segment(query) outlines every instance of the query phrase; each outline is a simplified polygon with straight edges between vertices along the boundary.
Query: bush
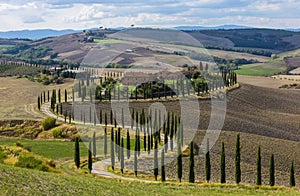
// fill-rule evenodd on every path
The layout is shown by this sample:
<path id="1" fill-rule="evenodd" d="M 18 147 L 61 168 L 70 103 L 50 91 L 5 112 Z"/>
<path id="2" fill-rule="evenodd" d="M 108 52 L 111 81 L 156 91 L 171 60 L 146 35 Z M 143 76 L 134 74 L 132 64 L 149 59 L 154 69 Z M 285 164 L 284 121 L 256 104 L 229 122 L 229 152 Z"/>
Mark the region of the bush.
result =
<path id="1" fill-rule="evenodd" d="M 56 121 L 56 119 L 52 117 L 48 117 L 42 121 L 42 126 L 44 130 L 48 130 L 54 127 L 55 127 Z"/>
<path id="2" fill-rule="evenodd" d="M 3 163 L 3 160 L 7 157 L 7 153 L 5 151 L 4 152 L 0 146 L 0 163 Z"/>
<path id="3" fill-rule="evenodd" d="M 35 158 L 36 157 L 25 155 L 23 155 L 19 157 L 18 161 L 15 165 L 15 166 L 23 168 L 36 169 L 40 170 L 41 171 L 48 171 L 49 169 L 42 161 Z"/>
<path id="4" fill-rule="evenodd" d="M 56 128 L 58 129 L 54 129 L 52 132 L 54 138 L 62 138 L 62 136 L 63 130 L 60 128 Z"/>

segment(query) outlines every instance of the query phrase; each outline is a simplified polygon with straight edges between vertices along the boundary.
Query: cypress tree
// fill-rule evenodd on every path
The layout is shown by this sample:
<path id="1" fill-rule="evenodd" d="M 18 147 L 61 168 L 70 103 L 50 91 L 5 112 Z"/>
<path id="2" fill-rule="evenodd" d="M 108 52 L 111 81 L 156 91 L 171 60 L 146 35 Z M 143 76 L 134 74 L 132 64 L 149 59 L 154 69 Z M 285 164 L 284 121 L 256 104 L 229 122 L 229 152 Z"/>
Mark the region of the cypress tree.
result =
<path id="1" fill-rule="evenodd" d="M 240 160 L 240 135 L 238 132 L 236 139 L 235 154 L 235 180 L 238 185 L 241 181 L 241 175 Z"/>
<path id="2" fill-rule="evenodd" d="M 164 182 L 166 181 L 165 171 L 164 158 L 164 149 L 162 149 L 161 156 L 161 181 Z"/>
<path id="3" fill-rule="evenodd" d="M 134 172 L 136 177 L 137 175 L 137 160 L 138 162 L 137 157 L 137 151 L 134 151 Z"/>
<path id="4" fill-rule="evenodd" d="M 258 148 L 257 161 L 257 174 L 256 172 L 257 177 L 256 181 L 256 185 L 260 185 L 262 184 L 261 169 L 261 148 L 259 144 Z"/>
<path id="5" fill-rule="evenodd" d="M 75 95 L 74 88 L 72 88 L 72 102 L 75 102 Z"/>
<path id="6" fill-rule="evenodd" d="M 105 127 L 104 130 L 104 154 L 106 158 L 107 152 L 107 127 Z"/>
<path id="7" fill-rule="evenodd" d="M 38 110 L 42 109 L 41 108 L 40 97 L 38 95 Z"/>
<path id="8" fill-rule="evenodd" d="M 182 176 L 182 159 L 181 144 L 181 139 L 180 132 L 178 132 L 177 141 L 177 176 L 179 180 L 179 182 L 181 182 Z"/>
<path id="9" fill-rule="evenodd" d="M 294 169 L 294 163 L 292 160 L 290 168 L 290 187 L 294 187 L 295 185 L 295 176 L 294 172 L 295 174 Z"/>
<path id="10" fill-rule="evenodd" d="M 50 97 L 50 93 L 48 89 L 47 96 L 47 100 L 49 103 Z"/>
<path id="11" fill-rule="evenodd" d="M 43 101 L 45 104 L 46 100 L 46 94 L 44 90 L 43 92 Z"/>
<path id="12" fill-rule="evenodd" d="M 59 88 L 58 93 L 58 102 L 61 103 L 61 90 Z"/>
<path id="13" fill-rule="evenodd" d="M 190 183 L 194 183 L 195 182 L 194 169 L 194 157 L 193 146 L 193 142 L 192 140 L 190 144 L 190 148 L 189 163 L 189 181 Z"/>
<path id="14" fill-rule="evenodd" d="M 67 90 L 65 88 L 65 102 L 67 102 Z"/>
<path id="15" fill-rule="evenodd" d="M 90 174 L 92 170 L 92 158 L 91 145 L 91 141 L 89 142 L 88 157 L 88 168 Z"/>
<path id="16" fill-rule="evenodd" d="M 80 152 L 79 141 L 79 137 L 75 137 L 75 147 L 74 160 L 76 167 L 79 168 L 80 166 Z"/>
<path id="17" fill-rule="evenodd" d="M 92 150 L 94 159 L 96 158 L 96 153 L 97 155 L 96 150 L 96 134 L 94 131 L 93 136 L 93 152 Z"/>
<path id="18" fill-rule="evenodd" d="M 158 172 L 158 149 L 157 138 L 153 139 L 155 140 L 154 151 L 154 172 L 155 180 L 157 180 Z"/>
<path id="19" fill-rule="evenodd" d="M 269 175 L 269 184 L 270 186 L 274 186 L 275 184 L 275 165 L 274 158 L 274 154 L 272 154 L 270 158 L 270 162 Z"/>
<path id="20" fill-rule="evenodd" d="M 100 109 L 99 120 L 100 126 L 102 123 L 102 110 Z"/>
<path id="21" fill-rule="evenodd" d="M 112 170 L 114 170 L 115 159 L 114 155 L 115 157 L 114 152 L 114 132 L 112 127 L 111 129 L 111 158 Z"/>
<path id="22" fill-rule="evenodd" d="M 224 142 L 222 142 L 222 145 L 221 158 L 220 170 L 221 174 L 220 172 L 221 175 L 220 178 L 221 176 L 220 181 L 222 183 L 226 183 L 226 166 L 225 153 Z"/>
<path id="23" fill-rule="evenodd" d="M 123 138 L 122 136 L 121 142 L 121 146 L 120 153 L 121 161 L 120 168 L 121 166 L 120 170 L 121 168 L 121 172 L 123 175 L 124 163 L 124 143 Z"/>
<path id="24" fill-rule="evenodd" d="M 127 147 L 127 159 L 131 158 L 130 157 L 130 137 L 129 130 L 127 130 L 127 138 L 125 139 L 127 139 L 126 143 Z"/>
<path id="25" fill-rule="evenodd" d="M 205 157 L 205 165 L 206 177 L 206 181 L 209 182 L 211 177 L 211 168 L 210 159 L 209 144 L 209 139 L 207 139 L 207 147 L 206 152 L 207 150 Z"/>

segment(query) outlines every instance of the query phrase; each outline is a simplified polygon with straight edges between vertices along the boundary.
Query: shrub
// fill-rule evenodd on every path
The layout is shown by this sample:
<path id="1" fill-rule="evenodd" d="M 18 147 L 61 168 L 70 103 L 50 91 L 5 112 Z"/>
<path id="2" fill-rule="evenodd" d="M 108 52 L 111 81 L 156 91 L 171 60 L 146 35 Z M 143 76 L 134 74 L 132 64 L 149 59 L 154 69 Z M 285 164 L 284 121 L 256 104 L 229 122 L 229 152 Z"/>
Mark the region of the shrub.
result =
<path id="1" fill-rule="evenodd" d="M 63 131 L 61 128 L 56 128 L 58 129 L 54 129 L 52 132 L 53 137 L 56 138 L 62 138 L 63 133 L 62 135 Z"/>
<path id="2" fill-rule="evenodd" d="M 48 130 L 54 127 L 55 127 L 56 121 L 56 119 L 52 117 L 48 117 L 42 121 L 42 126 L 44 130 Z"/>
<path id="3" fill-rule="evenodd" d="M 0 146 L 0 163 L 3 163 L 3 160 L 7 157 L 7 153 L 5 151 L 4 152 Z"/>
<path id="4" fill-rule="evenodd" d="M 47 171 L 50 169 L 40 160 L 35 158 L 35 157 L 27 155 L 21 155 L 18 160 L 18 161 L 15 165 L 15 166 L 23 168 L 36 169 L 43 171 Z"/>
<path id="5" fill-rule="evenodd" d="M 20 142 L 16 142 L 15 145 L 18 147 L 23 147 L 23 146 Z"/>

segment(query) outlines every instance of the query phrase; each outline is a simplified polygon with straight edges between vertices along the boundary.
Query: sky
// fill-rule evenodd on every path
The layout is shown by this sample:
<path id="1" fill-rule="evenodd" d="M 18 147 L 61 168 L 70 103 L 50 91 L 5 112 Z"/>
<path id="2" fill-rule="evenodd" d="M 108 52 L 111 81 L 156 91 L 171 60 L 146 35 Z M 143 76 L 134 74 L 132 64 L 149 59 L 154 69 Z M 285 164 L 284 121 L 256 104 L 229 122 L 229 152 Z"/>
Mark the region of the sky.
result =
<path id="1" fill-rule="evenodd" d="M 75 30 L 101 27 L 128 27 L 133 24 L 137 27 L 164 27 L 187 26 L 214 26 L 231 24 L 257 27 L 272 28 L 300 28 L 300 0 L 149 0 L 145 1 L 135 0 L 68 0 L 64 1 L 56 0 L 4 0 L 0 0 L 0 31 L 28 29 L 77 29 Z"/>

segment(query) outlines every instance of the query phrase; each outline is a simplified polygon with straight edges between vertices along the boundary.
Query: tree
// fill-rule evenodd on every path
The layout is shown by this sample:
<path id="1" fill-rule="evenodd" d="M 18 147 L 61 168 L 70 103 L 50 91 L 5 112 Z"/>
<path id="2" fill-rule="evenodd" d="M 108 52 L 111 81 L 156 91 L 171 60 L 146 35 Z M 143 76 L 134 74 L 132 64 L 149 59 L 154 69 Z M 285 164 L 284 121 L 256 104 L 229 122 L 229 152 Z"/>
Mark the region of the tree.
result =
<path id="1" fill-rule="evenodd" d="M 269 184 L 270 186 L 274 186 L 275 184 L 275 165 L 274 158 L 274 154 L 272 154 L 270 158 L 270 162 L 269 175 Z"/>
<path id="2" fill-rule="evenodd" d="M 130 137 L 129 130 L 127 130 L 127 138 L 125 139 L 127 139 L 126 143 L 127 147 L 127 159 L 131 158 L 130 157 Z"/>
<path id="3" fill-rule="evenodd" d="M 38 108 L 40 111 L 41 108 L 40 97 L 38 95 Z"/>
<path id="4" fill-rule="evenodd" d="M 112 170 L 114 170 L 115 159 L 114 150 L 114 132 L 112 127 L 111 129 L 111 160 Z"/>
<path id="5" fill-rule="evenodd" d="M 241 181 L 241 175 L 240 160 L 241 155 L 240 154 L 240 134 L 238 133 L 236 138 L 235 153 L 235 180 L 238 185 Z"/>
<path id="6" fill-rule="evenodd" d="M 61 103 L 61 90 L 59 88 L 58 93 L 58 102 Z"/>
<path id="7" fill-rule="evenodd" d="M 80 152 L 79 141 L 79 137 L 75 137 L 75 147 L 74 160 L 76 167 L 79 168 L 80 166 Z"/>
<path id="8" fill-rule="evenodd" d="M 177 142 L 177 176 L 179 180 L 179 182 L 181 182 L 182 176 L 182 159 L 181 144 L 181 140 L 180 131 L 178 131 Z"/>
<path id="9" fill-rule="evenodd" d="M 194 169 L 194 157 L 193 146 L 193 142 L 192 140 L 190 144 L 190 148 L 189 163 L 189 181 L 190 183 L 194 183 L 195 182 Z"/>
<path id="10" fill-rule="evenodd" d="M 209 182 L 211 177 L 211 167 L 210 160 L 209 145 L 209 139 L 207 139 L 207 147 L 206 152 L 207 150 L 205 157 L 205 165 L 206 177 L 206 181 Z"/>
<path id="11" fill-rule="evenodd" d="M 65 94 L 64 99 L 65 97 L 65 102 L 67 102 L 67 90 L 65 88 Z"/>
<path id="12" fill-rule="evenodd" d="M 93 136 L 93 157 L 96 158 L 96 153 L 97 155 L 96 150 L 96 134 L 94 131 Z"/>
<path id="13" fill-rule="evenodd" d="M 261 169 L 261 148 L 259 144 L 258 148 L 257 161 L 257 174 L 256 172 L 257 177 L 256 181 L 256 185 L 260 185 L 262 184 Z"/>
<path id="14" fill-rule="evenodd" d="M 88 168 L 90 174 L 92 170 L 92 156 L 91 145 L 91 141 L 89 142 L 88 157 Z"/>
<path id="15" fill-rule="evenodd" d="M 155 180 L 157 180 L 158 172 L 158 143 L 157 138 L 155 138 L 154 153 L 154 172 Z"/>
<path id="16" fill-rule="evenodd" d="M 164 158 L 164 149 L 162 149 L 161 156 L 161 181 L 164 182 L 166 181 L 165 171 Z"/>
<path id="17" fill-rule="evenodd" d="M 122 175 L 123 174 L 124 164 L 124 143 L 123 138 L 122 136 L 121 143 L 120 155 L 121 161 L 120 165 L 121 169 L 120 167 L 121 170 Z"/>
<path id="18" fill-rule="evenodd" d="M 294 169 L 294 163 L 292 160 L 290 168 L 290 186 L 293 187 L 295 186 L 295 176 L 294 172 L 295 174 Z"/>
<path id="19" fill-rule="evenodd" d="M 104 130 L 104 154 L 106 158 L 107 152 L 107 127 L 105 127 Z"/>
<path id="20" fill-rule="evenodd" d="M 225 154 L 224 142 L 222 142 L 222 146 L 221 157 L 221 162 L 220 166 L 221 176 L 220 182 L 222 183 L 226 183 L 226 172 L 225 168 L 226 169 Z"/>

